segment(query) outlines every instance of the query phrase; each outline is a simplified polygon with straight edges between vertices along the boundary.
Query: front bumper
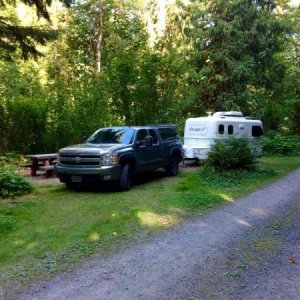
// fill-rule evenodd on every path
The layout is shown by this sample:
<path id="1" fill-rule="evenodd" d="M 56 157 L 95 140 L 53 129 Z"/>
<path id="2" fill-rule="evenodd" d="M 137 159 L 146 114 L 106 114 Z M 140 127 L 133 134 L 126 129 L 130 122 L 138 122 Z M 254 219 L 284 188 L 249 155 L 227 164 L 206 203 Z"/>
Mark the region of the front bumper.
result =
<path id="1" fill-rule="evenodd" d="M 81 182 L 89 182 L 110 181 L 114 181 L 118 180 L 120 176 L 121 166 L 119 165 L 110 166 L 94 167 L 92 168 L 64 166 L 59 164 L 55 165 L 55 173 L 61 182 L 72 182 L 74 177 L 80 178 Z"/>

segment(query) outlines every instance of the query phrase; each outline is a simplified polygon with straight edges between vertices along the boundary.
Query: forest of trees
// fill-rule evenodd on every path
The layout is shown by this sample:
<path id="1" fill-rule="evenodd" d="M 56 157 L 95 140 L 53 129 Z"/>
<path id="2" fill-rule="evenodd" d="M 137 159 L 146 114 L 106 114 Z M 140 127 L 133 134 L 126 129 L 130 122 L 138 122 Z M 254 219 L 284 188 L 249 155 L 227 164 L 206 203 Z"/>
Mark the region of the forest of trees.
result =
<path id="1" fill-rule="evenodd" d="M 0 152 L 16 151 L 22 153 L 31 153 L 57 151 L 59 147 L 78 142 L 100 127 L 115 125 L 143 125 L 149 123 L 177 123 L 181 129 L 187 117 L 206 115 L 206 111 L 236 110 L 261 119 L 266 130 L 276 130 L 291 134 L 300 134 L 300 7 L 289 6 L 289 1 L 256 0 L 88 0 L 60 2 L 56 0 L 0 0 Z"/>

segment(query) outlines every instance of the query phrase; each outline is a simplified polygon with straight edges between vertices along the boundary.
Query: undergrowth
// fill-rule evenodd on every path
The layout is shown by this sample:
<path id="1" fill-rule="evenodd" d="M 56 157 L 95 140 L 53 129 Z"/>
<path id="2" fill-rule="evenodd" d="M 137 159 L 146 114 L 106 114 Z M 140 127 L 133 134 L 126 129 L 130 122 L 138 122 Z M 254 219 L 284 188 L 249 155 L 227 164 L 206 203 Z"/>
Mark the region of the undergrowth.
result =
<path id="1" fill-rule="evenodd" d="M 226 187 L 245 184 L 247 182 L 255 180 L 259 180 L 261 178 L 275 177 L 278 173 L 274 168 L 266 166 L 262 166 L 258 165 L 259 166 L 253 166 L 249 169 L 229 170 L 216 171 L 216 170 L 210 167 L 205 167 L 201 168 L 198 175 L 200 181 L 202 185 L 216 186 L 221 187 Z"/>

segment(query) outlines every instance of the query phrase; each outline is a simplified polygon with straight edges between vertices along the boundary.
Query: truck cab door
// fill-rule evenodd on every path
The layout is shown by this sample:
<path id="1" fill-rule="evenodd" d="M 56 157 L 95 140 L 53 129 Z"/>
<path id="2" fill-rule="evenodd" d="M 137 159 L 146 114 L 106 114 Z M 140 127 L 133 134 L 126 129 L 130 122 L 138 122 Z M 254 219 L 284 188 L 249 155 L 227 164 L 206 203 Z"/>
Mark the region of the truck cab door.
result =
<path id="1" fill-rule="evenodd" d="M 154 167 L 155 168 L 159 168 L 164 166 L 164 155 L 161 143 L 159 138 L 158 137 L 158 136 L 154 129 L 149 129 L 149 134 L 152 138 L 152 145 L 151 149 L 149 149 L 151 153 L 150 152 L 152 163 L 152 164 Z"/>
<path id="2" fill-rule="evenodd" d="M 149 150 L 149 146 L 146 145 L 146 136 L 148 136 L 148 131 L 145 129 L 139 129 L 136 136 L 135 144 L 136 158 L 137 158 L 136 162 L 136 166 L 137 172 L 142 172 L 148 170 L 151 164 L 151 156 Z"/>
<path id="3" fill-rule="evenodd" d="M 137 172 L 147 171 L 148 170 L 152 170 L 163 166 L 163 155 L 161 152 L 161 145 L 157 135 L 153 129 L 149 129 L 149 131 L 146 129 L 140 129 L 137 133 L 135 145 L 137 161 L 136 163 L 137 167 Z M 151 142 L 149 144 L 149 137 Z"/>

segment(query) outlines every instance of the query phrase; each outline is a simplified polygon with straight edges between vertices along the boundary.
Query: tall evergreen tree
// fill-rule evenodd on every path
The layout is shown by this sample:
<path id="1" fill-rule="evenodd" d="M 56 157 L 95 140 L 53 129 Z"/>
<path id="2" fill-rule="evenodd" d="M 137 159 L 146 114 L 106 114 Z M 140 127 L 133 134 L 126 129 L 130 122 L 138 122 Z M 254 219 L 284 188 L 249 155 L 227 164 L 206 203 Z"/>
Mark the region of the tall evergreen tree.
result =
<path id="1" fill-rule="evenodd" d="M 190 8 L 192 26 L 188 33 L 194 42 L 194 52 L 192 60 L 196 73 L 192 76 L 191 80 L 196 89 L 197 99 L 194 103 L 200 112 L 209 109 L 221 110 L 228 109 L 240 109 L 250 114 L 254 94 L 261 88 L 271 89 L 274 82 L 282 78 L 284 68 L 278 64 L 273 55 L 281 49 L 281 36 L 284 29 L 277 20 L 275 10 L 277 1 L 269 0 L 236 0 L 230 1 L 222 0 L 220 1 L 205 1 L 206 5 L 195 0 Z"/>

